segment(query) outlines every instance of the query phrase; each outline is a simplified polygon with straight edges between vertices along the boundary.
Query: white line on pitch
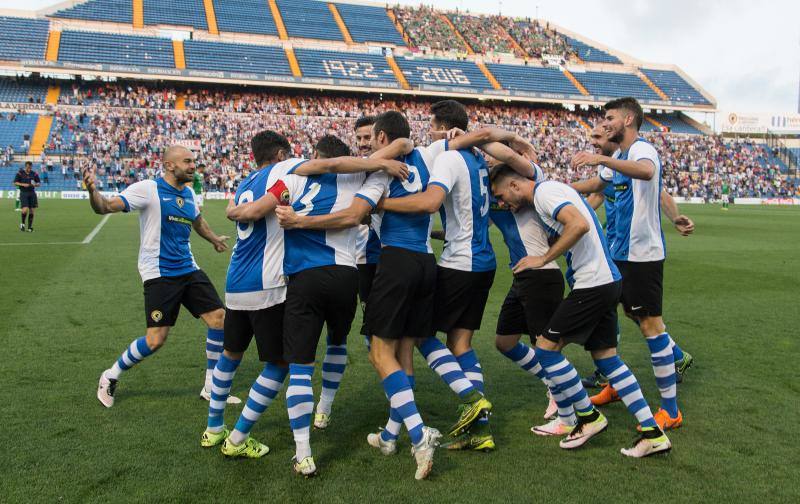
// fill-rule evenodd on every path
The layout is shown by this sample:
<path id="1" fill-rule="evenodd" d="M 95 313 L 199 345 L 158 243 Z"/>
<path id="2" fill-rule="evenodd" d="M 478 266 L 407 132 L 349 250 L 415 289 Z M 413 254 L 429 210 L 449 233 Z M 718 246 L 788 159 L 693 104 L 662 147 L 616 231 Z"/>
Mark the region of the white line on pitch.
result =
<path id="1" fill-rule="evenodd" d="M 89 234 L 85 238 L 82 243 L 85 244 L 89 244 L 107 222 L 111 215 L 112 214 L 106 214 L 103 218 Z"/>
<path id="2" fill-rule="evenodd" d="M 24 246 L 45 245 L 77 245 L 84 244 L 84 242 L 23 242 L 19 243 L 0 243 L 0 246 Z"/>

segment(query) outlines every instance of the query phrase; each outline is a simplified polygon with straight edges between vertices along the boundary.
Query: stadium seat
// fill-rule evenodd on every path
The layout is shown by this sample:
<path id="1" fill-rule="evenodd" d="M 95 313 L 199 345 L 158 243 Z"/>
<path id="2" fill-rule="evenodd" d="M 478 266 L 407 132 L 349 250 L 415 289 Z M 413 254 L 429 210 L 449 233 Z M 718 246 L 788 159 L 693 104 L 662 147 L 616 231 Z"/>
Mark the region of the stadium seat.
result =
<path id="1" fill-rule="evenodd" d="M 693 134 L 703 134 L 703 132 L 699 130 L 684 120 L 680 114 L 674 113 L 676 114 L 647 114 L 647 117 L 651 117 L 660 124 L 668 128 L 670 132 L 674 133 Z M 642 126 L 641 131 L 647 132 L 650 131 L 658 131 L 658 128 L 650 122 L 646 120 Z"/>
<path id="2" fill-rule="evenodd" d="M 187 68 L 235 72 L 254 72 L 271 75 L 292 75 L 285 53 L 281 47 L 199 41 L 186 41 L 184 45 Z"/>
<path id="3" fill-rule="evenodd" d="M 89 0 L 88 2 L 76 4 L 72 7 L 60 10 L 50 15 L 57 18 L 77 19 L 95 21 L 104 21 L 131 24 L 133 16 L 131 0 Z"/>
<path id="4" fill-rule="evenodd" d="M 28 82 L 20 82 L 10 79 L 0 79 L 0 102 L 7 103 L 44 103 L 47 92 L 47 86 Z"/>
<path id="5" fill-rule="evenodd" d="M 304 77 L 317 78 L 331 78 L 362 81 L 386 83 L 397 86 L 397 81 L 384 56 L 380 55 L 304 49 L 295 49 L 295 53 L 298 59 Z"/>
<path id="6" fill-rule="evenodd" d="M 91 32 L 65 31 L 62 33 L 59 54 L 59 61 L 66 61 L 86 63 L 125 64 L 134 65 L 174 68 L 174 61 L 172 44 L 170 40 L 162 38 Z"/>
<path id="7" fill-rule="evenodd" d="M 219 30 L 223 32 L 231 32 L 248 33 L 278 36 L 277 28 L 270 9 L 266 0 L 214 0 L 214 8 Z"/>
<path id="8" fill-rule="evenodd" d="M 589 45 L 571 37 L 566 37 L 569 43 L 583 61 L 590 62 L 620 64 L 621 62 L 618 58 L 598 48 Z"/>
<path id="9" fill-rule="evenodd" d="M 708 100 L 697 90 L 694 88 L 677 73 L 672 71 L 645 69 L 641 69 L 642 73 L 645 75 L 669 97 L 671 101 L 683 102 L 687 102 L 695 104 L 710 104 Z"/>
<path id="10" fill-rule="evenodd" d="M 430 86 L 458 88 L 467 88 L 477 92 L 493 89 L 492 85 L 477 66 L 472 61 L 460 61 L 439 59 L 397 58 L 396 60 L 407 80 L 412 87 Z"/>
<path id="11" fill-rule="evenodd" d="M 541 93 L 546 93 L 568 95 L 578 95 L 581 93 L 559 69 L 515 65 L 493 64 L 486 65 L 505 89 Z"/>
<path id="12" fill-rule="evenodd" d="M 662 99 L 636 75 L 632 74 L 605 72 L 590 71 L 588 72 L 573 72 L 573 74 L 580 83 L 593 95 L 600 98 L 609 97 L 613 98 L 631 96 L 640 100 L 660 101 Z"/>
<path id="13" fill-rule="evenodd" d="M 0 148 L 5 148 L 10 145 L 14 148 L 15 152 L 27 152 L 24 146 L 24 138 L 27 134 L 29 140 L 32 138 L 39 116 L 35 114 L 15 114 L 13 121 L 9 118 L 14 114 L 0 113 Z"/>
<path id="14" fill-rule="evenodd" d="M 49 31 L 49 21 L 23 18 L 5 17 L 0 17 L 0 60 L 17 60 L 32 59 L 39 60 L 44 59 Z"/>
<path id="15" fill-rule="evenodd" d="M 360 5 L 336 3 L 336 6 L 346 25 L 354 41 L 358 43 L 373 42 L 394 44 L 400 46 L 405 46 L 404 40 L 388 16 L 385 8 Z"/>
<path id="16" fill-rule="evenodd" d="M 344 41 L 341 32 L 326 3 L 314 0 L 307 1 L 287 0 L 279 0 L 277 3 L 289 36 L 291 37 L 340 41 Z"/>
<path id="17" fill-rule="evenodd" d="M 144 0 L 143 4 L 144 8 L 144 25 L 156 25 L 161 24 L 193 27 L 198 29 L 207 30 L 208 28 L 203 0 Z"/>

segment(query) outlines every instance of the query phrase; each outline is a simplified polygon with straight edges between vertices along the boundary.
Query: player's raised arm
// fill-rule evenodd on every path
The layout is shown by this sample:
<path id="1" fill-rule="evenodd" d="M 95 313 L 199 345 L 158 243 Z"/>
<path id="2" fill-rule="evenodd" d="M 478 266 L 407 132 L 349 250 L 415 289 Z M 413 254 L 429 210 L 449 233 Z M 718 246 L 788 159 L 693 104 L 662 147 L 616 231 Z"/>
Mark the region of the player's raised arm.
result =
<path id="1" fill-rule="evenodd" d="M 663 189 L 662 190 L 660 196 L 661 204 L 661 208 L 664 214 L 673 224 L 678 232 L 683 236 L 688 236 L 694 232 L 694 224 L 692 220 L 686 216 L 679 213 L 679 209 L 673 197 Z"/>
<path id="2" fill-rule="evenodd" d="M 405 181 L 408 177 L 408 168 L 406 164 L 389 158 L 362 158 L 343 156 L 344 157 L 324 158 L 320 158 L 307 161 L 292 170 L 293 174 L 304 176 L 309 176 L 330 173 L 346 174 L 355 173 L 383 171 L 392 177 L 398 178 Z"/>
<path id="3" fill-rule="evenodd" d="M 92 209 L 98 214 L 104 214 L 131 211 L 130 203 L 122 196 L 117 196 L 109 198 L 104 197 L 96 188 L 95 183 L 95 175 L 92 169 L 87 168 L 83 172 L 83 182 L 89 194 L 89 199 Z M 135 190 L 130 193 L 135 195 L 136 199 L 138 195 Z M 137 184 L 133 184 L 128 190 L 133 188 Z"/>
<path id="4" fill-rule="evenodd" d="M 570 203 L 564 203 L 557 207 L 555 219 L 563 225 L 563 230 L 557 240 L 550 247 L 544 256 L 538 257 L 528 256 L 522 259 L 514 266 L 513 271 L 515 274 L 527 269 L 534 269 L 539 268 L 565 254 L 584 235 L 591 229 L 589 224 L 577 208 Z"/>
<path id="5" fill-rule="evenodd" d="M 628 160 L 616 159 L 612 157 L 588 152 L 580 152 L 573 157 L 571 161 L 572 167 L 576 169 L 585 166 L 595 166 L 601 164 L 613 170 L 635 179 L 650 180 L 656 173 L 656 166 L 650 158 L 642 158 L 638 160 Z"/>
<path id="6" fill-rule="evenodd" d="M 407 138 L 397 138 L 388 145 L 376 151 L 370 155 L 370 158 L 375 159 L 393 159 L 410 154 L 414 148 L 414 142 Z"/>
<path id="7" fill-rule="evenodd" d="M 598 176 L 568 184 L 579 193 L 582 194 L 590 194 L 601 193 L 605 188 L 608 182 Z"/>
<path id="8" fill-rule="evenodd" d="M 440 209 L 446 197 L 448 189 L 443 185 L 431 183 L 424 192 L 411 195 L 400 198 L 390 198 L 384 199 L 381 206 L 384 211 L 388 211 L 400 213 L 427 213 L 432 214 Z"/>
<path id="9" fill-rule="evenodd" d="M 258 200 L 237 205 L 233 199 L 230 200 L 226 209 L 226 217 L 230 220 L 238 222 L 253 222 L 261 219 L 272 213 L 279 204 L 279 199 L 286 189 L 285 185 L 279 187 L 284 183 L 279 181 L 260 198 Z"/>
<path id="10" fill-rule="evenodd" d="M 218 235 L 213 231 L 205 220 L 202 215 L 198 215 L 198 217 L 194 220 L 192 225 L 197 234 L 213 245 L 215 250 L 220 253 L 228 249 L 227 240 L 231 237 L 223 235 Z"/>

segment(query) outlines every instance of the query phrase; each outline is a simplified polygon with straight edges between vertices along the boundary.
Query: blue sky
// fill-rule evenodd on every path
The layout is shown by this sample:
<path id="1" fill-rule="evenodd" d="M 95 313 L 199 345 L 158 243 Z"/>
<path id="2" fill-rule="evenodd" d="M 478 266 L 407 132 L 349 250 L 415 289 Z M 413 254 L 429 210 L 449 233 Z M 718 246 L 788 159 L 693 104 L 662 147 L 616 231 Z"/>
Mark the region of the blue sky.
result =
<path id="1" fill-rule="evenodd" d="M 800 75 L 800 2 L 785 0 L 762 2 L 739 0 L 673 0 L 669 1 L 639 0 L 566 1 L 562 0 L 426 0 L 426 4 L 446 9 L 459 9 L 482 13 L 498 13 L 519 16 L 536 16 L 550 20 L 566 28 L 645 61 L 677 64 L 717 98 L 720 109 L 744 112 L 797 112 Z M 45 0 L 2 0 L 2 8 L 35 9 L 54 4 Z M 400 4 L 419 5 L 419 0 L 399 0 Z"/>

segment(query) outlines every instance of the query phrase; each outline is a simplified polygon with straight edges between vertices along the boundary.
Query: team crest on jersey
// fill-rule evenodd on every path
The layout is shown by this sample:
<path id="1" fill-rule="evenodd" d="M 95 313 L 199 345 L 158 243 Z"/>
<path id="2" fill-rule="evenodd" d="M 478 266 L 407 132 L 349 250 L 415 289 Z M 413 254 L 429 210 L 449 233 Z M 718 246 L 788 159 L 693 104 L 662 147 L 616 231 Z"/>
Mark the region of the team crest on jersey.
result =
<path id="1" fill-rule="evenodd" d="M 176 202 L 179 207 L 179 208 L 183 208 L 185 201 L 182 197 L 176 197 Z"/>
<path id="2" fill-rule="evenodd" d="M 163 317 L 163 313 L 159 310 L 153 310 L 150 315 L 151 319 L 156 323 L 161 321 Z"/>
<path id="3" fill-rule="evenodd" d="M 288 189 L 284 189 L 281 193 L 280 198 L 280 204 L 283 205 L 288 205 L 290 202 L 290 194 Z"/>

